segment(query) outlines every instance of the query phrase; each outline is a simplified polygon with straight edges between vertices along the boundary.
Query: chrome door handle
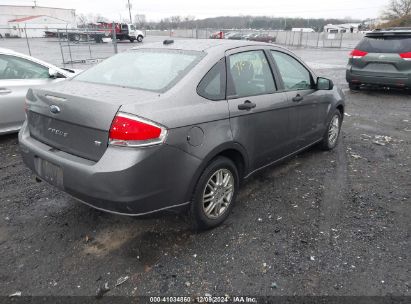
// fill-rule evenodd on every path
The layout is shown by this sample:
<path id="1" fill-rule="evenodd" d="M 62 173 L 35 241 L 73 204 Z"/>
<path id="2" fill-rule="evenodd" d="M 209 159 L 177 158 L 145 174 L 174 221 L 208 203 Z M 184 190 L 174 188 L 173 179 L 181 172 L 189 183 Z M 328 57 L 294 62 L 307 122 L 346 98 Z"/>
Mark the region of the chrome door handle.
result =
<path id="1" fill-rule="evenodd" d="M 304 99 L 303 96 L 302 96 L 299 94 L 297 94 L 293 99 L 292 97 L 292 101 L 295 102 L 299 102 L 303 100 Z"/>
<path id="2" fill-rule="evenodd" d="M 241 110 L 247 110 L 247 111 L 252 109 L 256 107 L 256 104 L 251 102 L 252 101 L 247 100 L 242 104 L 238 105 L 238 109 Z"/>

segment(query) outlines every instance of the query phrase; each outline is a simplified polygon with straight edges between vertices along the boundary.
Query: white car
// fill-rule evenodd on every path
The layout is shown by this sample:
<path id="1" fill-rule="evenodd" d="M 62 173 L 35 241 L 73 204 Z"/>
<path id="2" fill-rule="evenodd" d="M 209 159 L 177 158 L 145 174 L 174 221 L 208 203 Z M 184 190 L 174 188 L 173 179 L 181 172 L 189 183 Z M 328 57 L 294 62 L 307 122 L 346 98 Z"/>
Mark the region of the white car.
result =
<path id="1" fill-rule="evenodd" d="M 24 104 L 25 106 L 25 97 L 28 89 L 35 87 L 42 86 L 74 76 L 78 71 L 60 68 L 35 58 L 7 49 L 0 48 L 0 134 L 17 132 L 21 127 L 25 119 Z"/>

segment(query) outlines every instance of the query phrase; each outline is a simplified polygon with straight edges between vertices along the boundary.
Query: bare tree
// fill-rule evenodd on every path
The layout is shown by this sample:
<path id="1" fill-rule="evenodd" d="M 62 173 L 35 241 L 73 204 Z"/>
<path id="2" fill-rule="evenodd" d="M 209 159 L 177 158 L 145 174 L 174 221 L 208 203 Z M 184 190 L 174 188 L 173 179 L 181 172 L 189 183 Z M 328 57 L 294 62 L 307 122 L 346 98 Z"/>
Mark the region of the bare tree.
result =
<path id="1" fill-rule="evenodd" d="M 173 28 L 178 28 L 181 22 L 181 17 L 179 16 L 172 16 L 170 17 L 171 23 Z"/>
<path id="2" fill-rule="evenodd" d="M 142 14 L 136 14 L 134 18 L 134 23 L 135 21 L 136 25 L 140 27 L 144 27 L 146 23 L 146 15 Z"/>
<path id="3" fill-rule="evenodd" d="M 88 20 L 87 16 L 83 14 L 78 14 L 76 18 L 77 18 L 77 23 L 79 27 L 85 27 L 87 25 L 88 21 Z"/>
<path id="4" fill-rule="evenodd" d="M 394 19 L 401 18 L 405 16 L 411 15 L 411 0 L 390 0 L 390 1 L 385 12 L 384 13 L 383 17 L 391 20 Z"/>
<path id="5" fill-rule="evenodd" d="M 97 14 L 95 17 L 95 22 L 108 22 L 108 19 L 100 14 Z"/>
<path id="6" fill-rule="evenodd" d="M 195 22 L 195 17 L 190 15 L 183 17 L 184 25 L 184 26 L 186 29 L 190 27 L 188 26 L 192 26 L 193 22 L 194 20 Z"/>

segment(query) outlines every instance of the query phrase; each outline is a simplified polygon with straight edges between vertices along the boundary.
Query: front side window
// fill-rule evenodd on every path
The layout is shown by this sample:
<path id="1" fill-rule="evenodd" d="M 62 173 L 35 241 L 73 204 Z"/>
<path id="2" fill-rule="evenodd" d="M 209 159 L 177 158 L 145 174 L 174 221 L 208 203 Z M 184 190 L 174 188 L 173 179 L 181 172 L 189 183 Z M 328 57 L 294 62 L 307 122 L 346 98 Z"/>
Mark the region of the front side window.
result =
<path id="1" fill-rule="evenodd" d="M 99 84 L 114 85 L 158 92 L 164 92 L 173 86 L 191 70 L 203 57 L 205 53 L 194 51 L 168 50 L 155 49 L 140 49 L 127 52 L 121 53 L 110 58 L 100 63 L 78 75 L 74 80 L 95 83 Z"/>
<path id="2" fill-rule="evenodd" d="M 229 85 L 227 95 L 234 98 L 244 97 L 265 94 L 270 94 L 276 91 L 276 89 L 272 73 L 266 57 L 263 51 L 260 50 L 256 51 L 250 51 L 234 54 L 228 57 L 228 69 L 229 77 L 228 75 Z"/>
<path id="3" fill-rule="evenodd" d="M 21 58 L 9 55 L 0 55 L 0 79 L 40 79 L 49 78 L 48 68 L 23 58 Z"/>
<path id="4" fill-rule="evenodd" d="M 284 84 L 286 90 L 303 90 L 312 88 L 311 77 L 310 72 L 297 60 L 289 55 L 281 52 L 275 51 L 271 51 L 278 68 Z"/>
<path id="5" fill-rule="evenodd" d="M 216 101 L 225 99 L 226 81 L 226 72 L 225 59 L 223 58 L 216 64 L 209 71 L 200 82 L 197 88 L 197 91 L 199 95 L 205 98 Z"/>

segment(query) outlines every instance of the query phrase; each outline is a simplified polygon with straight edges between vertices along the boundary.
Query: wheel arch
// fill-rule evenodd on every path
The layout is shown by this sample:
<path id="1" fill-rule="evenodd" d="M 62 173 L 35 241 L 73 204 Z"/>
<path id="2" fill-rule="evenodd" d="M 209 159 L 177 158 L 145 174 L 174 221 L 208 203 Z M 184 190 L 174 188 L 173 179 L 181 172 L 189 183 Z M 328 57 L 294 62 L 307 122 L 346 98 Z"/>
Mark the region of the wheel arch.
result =
<path id="1" fill-rule="evenodd" d="M 234 142 L 225 143 L 215 148 L 207 154 L 207 156 L 202 160 L 201 164 L 197 169 L 188 188 L 186 196 L 187 197 L 187 201 L 191 201 L 192 195 L 199 179 L 201 175 L 209 164 L 216 158 L 220 156 L 226 157 L 233 161 L 237 168 L 240 180 L 244 177 L 249 170 L 249 161 L 247 153 L 244 147 L 238 143 Z"/>
<path id="2" fill-rule="evenodd" d="M 336 109 L 340 111 L 340 113 L 342 116 L 343 118 L 344 114 L 344 105 L 342 104 L 338 104 L 336 107 Z"/>

